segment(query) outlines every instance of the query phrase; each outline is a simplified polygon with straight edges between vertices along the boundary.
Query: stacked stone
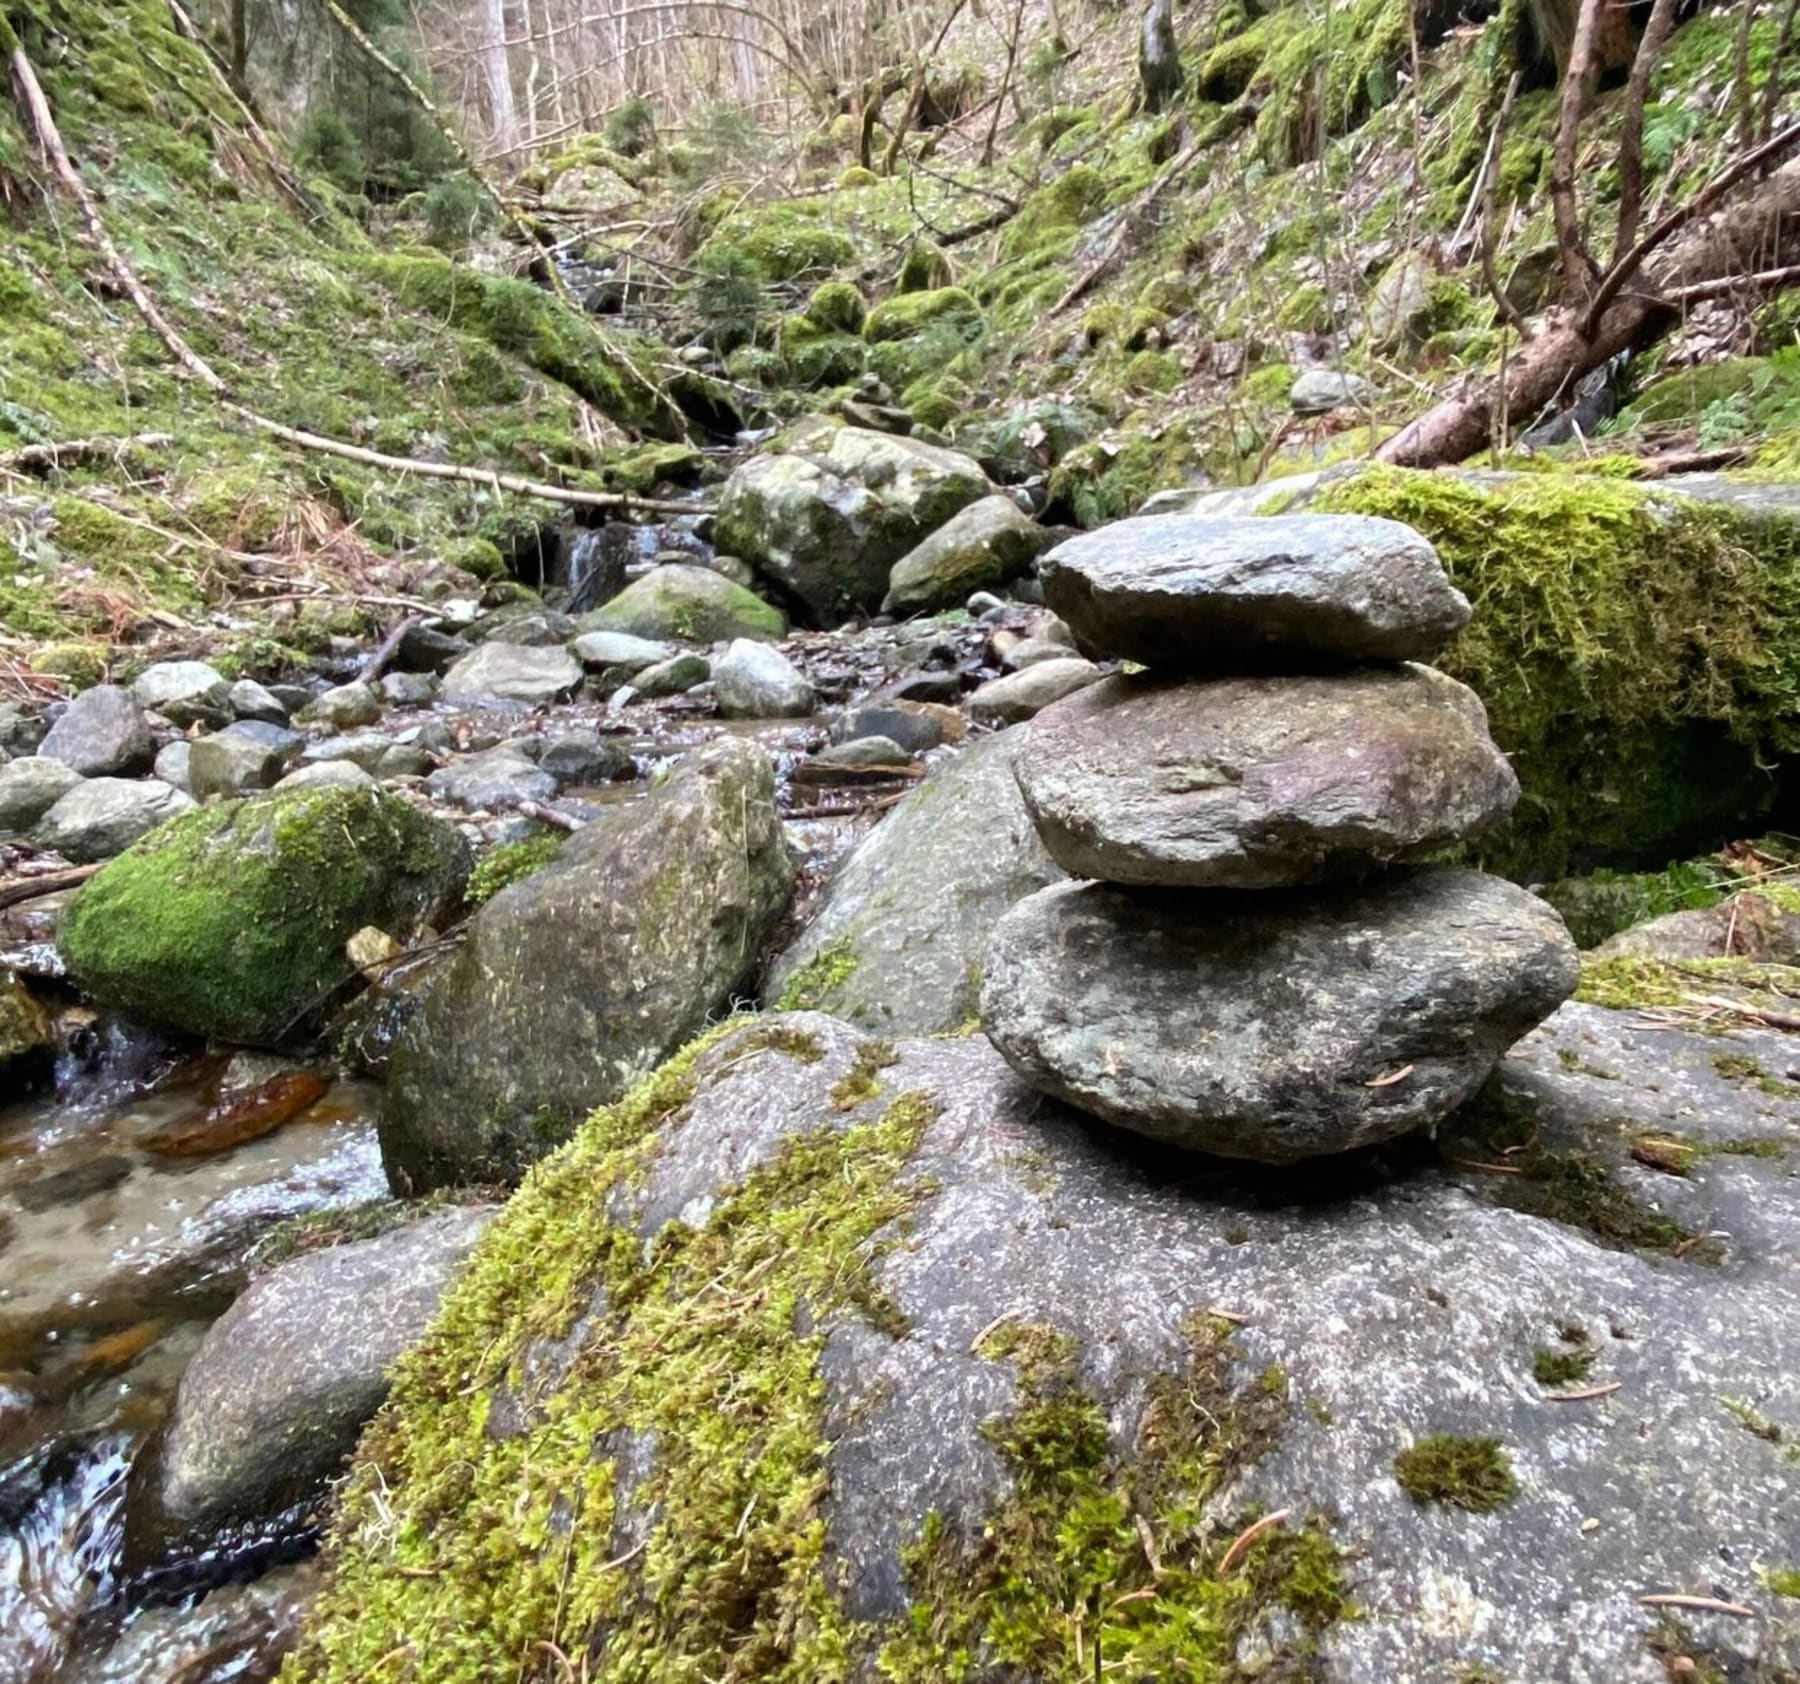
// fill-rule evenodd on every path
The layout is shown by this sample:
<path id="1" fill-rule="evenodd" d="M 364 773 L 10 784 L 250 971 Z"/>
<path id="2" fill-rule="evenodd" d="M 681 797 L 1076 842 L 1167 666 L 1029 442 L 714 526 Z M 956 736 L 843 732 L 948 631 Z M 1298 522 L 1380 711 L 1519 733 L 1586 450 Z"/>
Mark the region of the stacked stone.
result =
<path id="1" fill-rule="evenodd" d="M 1279 1163 L 1361 1147 L 1435 1124 L 1473 1093 L 1504 1051 L 1566 999 L 1577 981 L 1577 953 L 1557 913 L 1521 888 L 1480 871 L 1409 864 L 1483 832 L 1511 812 L 1519 787 L 1471 690 L 1427 665 L 1471 616 L 1428 542 L 1404 524 L 1357 517 L 1246 519 L 1165 516 L 1129 520 L 1060 545 L 1041 564 L 1047 599 L 1087 654 L 1139 666 L 1054 704 L 1021 730 L 1013 770 L 1045 848 L 1073 878 L 1022 900 L 997 925 L 984 968 L 981 1021 L 991 1040 L 1027 1082 L 1120 1126 L 1200 1151 Z"/>

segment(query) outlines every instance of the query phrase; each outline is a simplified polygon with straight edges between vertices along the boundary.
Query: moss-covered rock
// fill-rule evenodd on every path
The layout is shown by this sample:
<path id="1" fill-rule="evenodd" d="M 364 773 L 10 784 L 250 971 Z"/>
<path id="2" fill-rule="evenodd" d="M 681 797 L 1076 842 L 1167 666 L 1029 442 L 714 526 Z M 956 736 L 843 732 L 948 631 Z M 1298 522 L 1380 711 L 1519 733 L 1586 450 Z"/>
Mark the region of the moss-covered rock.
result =
<path id="1" fill-rule="evenodd" d="M 677 639 L 705 644 L 746 637 L 762 641 L 777 641 L 786 634 L 787 624 L 784 613 L 754 593 L 712 569 L 669 563 L 641 576 L 601 608 L 581 618 L 583 631 L 614 631 L 649 640 Z"/>
<path id="2" fill-rule="evenodd" d="M 973 591 L 1001 587 L 1019 576 L 1051 541 L 1052 535 L 1022 513 L 1009 495 L 995 493 L 967 506 L 895 563 L 881 611 L 903 615 L 961 606 Z"/>
<path id="3" fill-rule="evenodd" d="M 792 874 L 774 804 L 774 777 L 767 755 L 754 743 L 729 738 L 698 753 L 640 801 L 612 807 L 567 841 L 554 859 L 494 895 L 471 920 L 453 960 L 433 972 L 394 1047 L 379 1121 L 383 1155 L 396 1190 L 415 1194 L 442 1185 L 517 1180 L 533 1161 L 561 1142 L 592 1106 L 610 1102 L 699 1031 L 739 990 L 791 892 Z"/>
<path id="4" fill-rule="evenodd" d="M 966 290 L 954 287 L 899 293 L 877 305 L 868 313 L 863 336 L 873 345 L 914 337 L 931 324 L 948 320 L 954 322 L 960 331 L 968 328 L 979 329 L 981 317 L 980 306 Z"/>
<path id="5" fill-rule="evenodd" d="M 779 327 L 778 344 L 785 383 L 806 390 L 846 384 L 862 373 L 868 361 L 868 347 L 858 332 L 853 333 L 819 323 L 807 315 L 784 317 Z"/>
<path id="6" fill-rule="evenodd" d="M 793 430 L 784 449 L 751 459 L 733 473 L 722 494 L 716 531 L 720 548 L 744 558 L 802 608 L 815 624 L 835 625 L 856 611 L 873 611 L 887 592 L 889 570 L 898 559 L 957 512 L 992 489 L 976 463 L 958 453 L 918 441 L 814 419 Z"/>
<path id="7" fill-rule="evenodd" d="M 91 997 L 149 1022 L 228 1041 L 279 1045 L 301 1034 L 356 972 L 343 953 L 348 936 L 371 924 L 402 941 L 455 902 L 468 872 L 467 848 L 453 828 L 380 789 L 334 788 L 272 795 L 191 811 L 159 829 L 105 867 L 75 894 L 58 930 L 59 949 L 74 978 Z"/>
<path id="8" fill-rule="evenodd" d="M 926 292 L 950 287 L 954 280 L 954 270 L 946 253 L 934 241 L 919 239 L 909 244 L 896 281 L 896 291 L 902 294 Z"/>
<path id="9" fill-rule="evenodd" d="M 861 292 L 854 284 L 846 281 L 825 282 L 815 289 L 808 299 L 804 314 L 808 322 L 821 329 L 848 334 L 860 334 L 866 320 L 867 308 Z"/>
<path id="10" fill-rule="evenodd" d="M 22 981 L 12 971 L 0 970 L 0 1075 L 10 1091 L 22 1092 L 50 1073 L 51 1043 L 46 1014 Z"/>

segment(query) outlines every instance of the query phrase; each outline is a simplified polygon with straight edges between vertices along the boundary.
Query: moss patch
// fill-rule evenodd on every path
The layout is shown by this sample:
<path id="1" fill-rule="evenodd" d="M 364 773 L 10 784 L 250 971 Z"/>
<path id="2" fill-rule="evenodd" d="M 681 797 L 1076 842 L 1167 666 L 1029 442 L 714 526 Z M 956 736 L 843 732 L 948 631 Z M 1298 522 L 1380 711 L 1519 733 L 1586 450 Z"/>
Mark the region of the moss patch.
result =
<path id="1" fill-rule="evenodd" d="M 565 1653 L 605 1654 L 605 1677 L 646 1680 L 838 1676 L 850 1633 L 823 1571 L 828 1447 L 822 1437 L 824 1324 L 850 1314 L 898 1332 L 897 1314 L 874 1287 L 871 1268 L 899 1221 L 930 1190 L 903 1172 L 933 1109 L 920 1095 L 902 1095 L 872 1122 L 799 1134 L 725 1197 L 700 1228 L 672 1221 L 647 1243 L 611 1213 L 648 1172 L 706 1054 L 740 1027 L 730 1024 L 699 1041 L 619 1104 L 597 1113 L 568 1147 L 535 1168 L 449 1298 L 431 1335 L 398 1369 L 390 1403 L 369 1434 L 338 1525 L 333 1578 L 307 1640 L 283 1676 L 326 1680 L 489 1679 L 539 1667 L 546 1642 Z M 585 1316 L 576 1373 L 559 1371 L 553 1345 Z M 614 1530 L 628 1508 L 649 1524 L 634 1544 Z"/>
<path id="2" fill-rule="evenodd" d="M 840 938 L 820 950 L 791 976 L 773 1006 L 778 1012 L 826 1009 L 829 998 L 846 984 L 857 968 L 859 961 L 849 938 Z"/>
<path id="3" fill-rule="evenodd" d="M 558 830 L 544 830 L 535 835 L 492 849 L 479 860 L 471 874 L 465 896 L 471 906 L 482 905 L 502 889 L 531 875 L 553 862 L 559 856 L 567 836 Z"/>
<path id="4" fill-rule="evenodd" d="M 455 830 L 394 796 L 370 789 L 320 789 L 217 805 L 183 814 L 102 868 L 73 898 L 59 932 L 59 946 L 72 974 L 91 995 L 149 1021 L 236 1042 L 279 1043 L 296 1033 L 354 973 L 342 949 L 352 932 L 371 923 L 401 938 L 458 891 L 467 869 L 466 851 Z"/>
<path id="5" fill-rule="evenodd" d="M 1516 1497 L 1519 1487 L 1508 1456 L 1496 1439 L 1436 1434 L 1422 1439 L 1395 1457 L 1395 1479 L 1416 1503 L 1443 1503 L 1474 1513 L 1488 1513 Z"/>

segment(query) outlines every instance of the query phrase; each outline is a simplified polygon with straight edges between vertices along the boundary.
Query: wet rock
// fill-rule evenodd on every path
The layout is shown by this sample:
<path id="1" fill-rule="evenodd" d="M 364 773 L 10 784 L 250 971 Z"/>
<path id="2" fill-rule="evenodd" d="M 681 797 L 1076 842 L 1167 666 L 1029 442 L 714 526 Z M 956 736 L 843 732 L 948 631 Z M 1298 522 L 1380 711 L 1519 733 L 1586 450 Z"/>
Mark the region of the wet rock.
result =
<path id="1" fill-rule="evenodd" d="M 0 832 L 26 832 L 64 795 L 81 781 L 81 776 L 60 760 L 39 756 L 26 756 L 0 766 Z"/>
<path id="2" fill-rule="evenodd" d="M 246 794 L 271 787 L 286 773 L 306 744 L 303 736 L 282 726 L 246 719 L 206 737 L 192 741 L 188 763 L 189 791 L 197 800 Z"/>
<path id="3" fill-rule="evenodd" d="M 1289 404 L 1294 413 L 1304 416 L 1325 414 L 1341 408 L 1368 408 L 1375 402 L 1376 390 L 1369 381 L 1354 373 L 1322 368 L 1307 369 L 1295 379 L 1289 393 Z"/>
<path id="4" fill-rule="evenodd" d="M 910 763 L 912 755 L 889 736 L 867 735 L 853 738 L 826 748 L 815 757 L 817 761 L 833 766 L 858 768 L 877 767 L 903 767 Z"/>
<path id="5" fill-rule="evenodd" d="M 1515 885 L 1471 871 L 1435 869 L 1396 873 L 1354 888 L 1257 894 L 1129 891 L 1098 883 L 1057 885 L 1015 906 L 994 928 L 981 989 L 982 1027 L 1026 1081 L 1126 1129 L 1193 1150 L 1280 1164 L 1368 1145 L 1438 1123 L 1477 1089 L 1503 1052 L 1565 1000 L 1577 982 L 1577 951 L 1554 911 Z"/>
<path id="6" fill-rule="evenodd" d="M 437 678 L 429 673 L 407 672 L 391 672 L 380 680 L 380 690 L 387 703 L 393 707 L 410 708 L 427 706 L 435 699 L 440 687 Z"/>
<path id="7" fill-rule="evenodd" d="M 623 633 L 642 640 L 713 643 L 745 638 L 768 642 L 779 641 L 786 633 L 786 616 L 762 598 L 713 571 L 698 566 L 672 565 L 658 567 L 635 581 L 610 602 L 581 620 L 586 632 Z M 583 655 L 586 664 L 598 665 Z"/>
<path id="8" fill-rule="evenodd" d="M 187 738 L 179 738 L 159 749 L 151 771 L 155 778 L 187 794 L 192 794 L 189 776 L 192 744 Z"/>
<path id="9" fill-rule="evenodd" d="M 818 702 L 812 686 L 783 654 L 768 645 L 740 638 L 712 662 L 711 673 L 718 712 L 724 718 L 794 718 L 810 716 Z"/>
<path id="10" fill-rule="evenodd" d="M 1071 642 L 1040 636 L 1028 636 L 1008 646 L 1002 657 L 1002 665 L 1010 671 L 1021 671 L 1046 661 L 1066 659 L 1075 653 Z"/>
<path id="11" fill-rule="evenodd" d="M 990 493 L 989 481 L 971 457 L 915 440 L 813 420 L 792 430 L 786 449 L 753 457 L 735 470 L 722 491 L 717 523 L 719 547 L 748 560 L 785 595 L 801 603 L 813 623 L 832 627 L 858 611 L 874 611 L 885 598 L 893 565 L 963 508 Z"/>
<path id="12" fill-rule="evenodd" d="M 921 708 L 875 703 L 850 710 L 837 721 L 831 733 L 836 742 L 847 743 L 861 737 L 879 737 L 897 743 L 911 754 L 924 753 L 940 745 L 945 739 L 944 725 L 931 713 Z"/>
<path id="13" fill-rule="evenodd" d="M 135 1166 L 133 1159 L 121 1153 L 103 1153 L 59 1171 L 37 1176 L 12 1188 L 12 1195 L 24 1212 L 35 1214 L 92 1199 L 121 1185 L 132 1175 Z"/>
<path id="14" fill-rule="evenodd" d="M 111 859 L 160 826 L 193 807 L 192 799 L 173 787 L 153 779 L 141 781 L 98 776 L 75 785 L 44 814 L 31 833 L 36 845 L 59 853 L 79 864 Z"/>
<path id="15" fill-rule="evenodd" d="M 214 730 L 234 717 L 231 686 L 215 668 L 203 661 L 153 662 L 131 683 L 131 695 L 142 708 L 156 713 L 183 729 L 198 724 Z"/>
<path id="16" fill-rule="evenodd" d="M 1101 669 L 1086 659 L 1065 654 L 982 684 L 968 697 L 969 718 L 981 723 L 1004 725 L 1028 720 L 1044 708 L 1098 681 L 1104 676 Z"/>
<path id="17" fill-rule="evenodd" d="M 635 673 L 670 657 L 675 651 L 669 644 L 618 632 L 588 631 L 573 639 L 569 645 L 570 651 L 590 672 L 600 674 L 614 682 L 624 682 Z"/>
<path id="18" fill-rule="evenodd" d="M 472 918 L 453 960 L 429 976 L 419 1010 L 403 1027 L 392 1056 L 381 1117 L 383 1153 L 395 1186 L 417 1192 L 448 1183 L 514 1180 L 594 1106 L 617 1097 L 638 1075 L 686 1041 L 740 989 L 792 891 L 792 872 L 775 809 L 773 772 L 765 752 L 751 743 L 726 738 L 692 755 L 641 800 L 608 808 L 566 842 L 555 862 L 498 893 Z"/>
<path id="19" fill-rule="evenodd" d="M 425 791 L 434 798 L 467 809 L 497 810 L 548 799 L 558 787 L 554 776 L 512 749 L 500 748 L 452 761 L 426 778 Z"/>
<path id="20" fill-rule="evenodd" d="M 490 698 L 543 706 L 567 696 L 580 685 L 582 668 L 561 646 L 538 647 L 488 642 L 461 659 L 443 677 L 443 694 L 448 699 L 475 700 Z"/>
<path id="21" fill-rule="evenodd" d="M 60 761 L 83 777 L 95 778 L 146 772 L 154 759 L 155 743 L 141 707 L 124 688 L 100 684 L 75 697 L 47 733 L 38 751 L 40 756 Z"/>
<path id="22" fill-rule="evenodd" d="M 35 754 L 45 732 L 45 726 L 35 713 L 11 702 L 0 702 L 0 754 L 22 757 Z"/>
<path id="23" fill-rule="evenodd" d="M 955 607 L 973 590 L 1002 587 L 1024 573 L 1054 537 L 1022 513 L 1009 495 L 993 494 L 980 498 L 958 512 L 893 564 L 881 612 L 904 615 Z"/>
<path id="24" fill-rule="evenodd" d="M 1468 620 L 1469 604 L 1451 584 L 1431 544 L 1407 526 L 1374 517 L 1309 515 L 1248 518 L 1164 515 L 1132 518 L 1068 541 L 1047 553 L 1040 564 L 1048 601 L 1088 654 L 1123 657 L 1164 673 L 1226 673 L 1262 670 L 1307 671 L 1362 660 L 1430 660 Z"/>
<path id="25" fill-rule="evenodd" d="M 333 788 L 372 788 L 377 780 L 355 761 L 347 759 L 327 759 L 307 762 L 286 775 L 274 787 L 274 792 L 283 793 L 310 789 Z"/>
<path id="26" fill-rule="evenodd" d="M 477 633 L 488 641 L 518 646 L 541 647 L 559 647 L 565 645 L 575 636 L 578 629 L 575 619 L 569 615 L 540 609 L 526 609 L 484 624 Z"/>
<path id="27" fill-rule="evenodd" d="M 1011 745 L 1000 737 L 975 743 L 933 773 L 866 837 L 836 871 L 814 920 L 773 965 L 764 992 L 768 1000 L 828 1011 L 882 1034 L 933 1034 L 964 1027 L 974 1015 L 985 947 L 995 921 L 1008 906 L 1061 877 L 1030 823 L 1011 770 Z"/>
<path id="28" fill-rule="evenodd" d="M 953 671 L 917 671 L 893 680 L 876 693 L 876 698 L 955 705 L 960 699 L 963 687 L 960 675 Z"/>
<path id="29" fill-rule="evenodd" d="M 383 710 L 381 697 L 371 685 L 357 680 L 325 690 L 312 700 L 299 716 L 305 722 L 323 724 L 335 732 L 343 732 L 370 725 L 380 718 Z"/>
<path id="30" fill-rule="evenodd" d="M 406 627 L 396 648 L 393 664 L 399 671 L 441 674 L 469 652 L 470 646 L 465 639 L 440 626 L 414 622 Z"/>
<path id="31" fill-rule="evenodd" d="M 1665 1684 L 1672 1615 L 1639 1599 L 1676 1590 L 1744 1602 L 1754 1618 L 1682 1612 L 1676 1644 L 1725 1676 L 1773 1678 L 1800 1665 L 1800 1638 L 1763 1572 L 1794 1557 L 1797 1500 L 1787 1446 L 1747 1428 L 1800 1415 L 1800 1183 L 1780 1160 L 1718 1152 L 1659 1187 L 1723 1193 L 1731 1266 L 1631 1249 L 1499 1201 L 1522 1178 L 1459 1173 L 1416 1156 L 1278 1174 L 1135 1147 L 1020 1085 L 982 1040 L 904 1041 L 884 1052 L 838 1021 L 810 1015 L 742 1027 L 701 1055 L 619 1171 L 617 1117 L 496 1219 L 460 1327 L 429 1348 L 347 1510 L 345 1536 L 300 1675 L 336 1658 L 452 1644 L 474 1677 L 516 1668 L 517 1634 L 569 1614 L 559 1638 L 603 1676 L 625 1665 L 617 1605 L 558 1600 L 571 1489 L 606 1491 L 606 1531 L 573 1535 L 594 1556 L 759 1563 L 755 1585 L 780 1587 L 714 1618 L 715 1573 L 626 1580 L 631 1638 L 696 1676 L 721 1676 L 742 1653 L 779 1654 L 798 1677 L 875 1677 L 898 1654 L 929 1679 L 961 1674 L 946 1627 L 980 1679 L 1091 1677 L 1094 1633 L 1029 1584 L 1106 1583 L 1105 1643 L 1118 1678 L 1172 1678 L 1168 1646 L 1198 1632 L 1227 1677 L 1249 1656 L 1274 1677 L 1342 1684 L 1443 1684 L 1476 1676 L 1560 1684 Z M 1547 1132 L 1577 1086 L 1656 1110 L 1678 1046 L 1680 1093 L 1708 1126 L 1716 1042 L 1612 1014 L 1596 1035 L 1630 1042 L 1607 1083 L 1562 1070 L 1585 1011 L 1542 1058 Z M 1517 1492 L 1481 1514 L 1411 1497 L 1395 1477 L 1398 1454 L 1435 1433 L 1492 1443 Z M 506 1529 L 475 1566 L 426 1575 L 393 1537 L 457 1535 L 485 1522 Z M 1542 1350 L 1580 1351 L 1611 1395 L 1554 1403 L 1532 1370 Z M 770 1501 L 767 1445 L 800 1442 L 816 1475 L 793 1508 Z M 522 1309 L 545 1280 L 577 1282 L 551 1337 Z M 1280 1509 L 1238 1575 L 1217 1567 L 1248 1520 Z M 831 1610 L 819 1648 L 789 1618 L 795 1607 Z M 652 1435 L 633 1410 L 644 1397 L 671 1400 Z"/>
<path id="32" fill-rule="evenodd" d="M 1113 677 L 1043 711 L 1022 733 L 1014 764 L 1028 809 L 1052 855 L 1070 875 L 1122 884 L 1264 889 L 1363 874 L 1371 865 L 1408 861 L 1479 834 L 1509 814 L 1518 796 L 1518 780 L 1489 737 L 1484 708 L 1471 690 L 1431 668 L 1413 666 L 1324 677 L 1248 677 L 1199 682 Z"/>
<path id="33" fill-rule="evenodd" d="M 559 787 L 600 784 L 633 776 L 636 768 L 631 755 L 623 743 L 592 730 L 576 730 L 562 733 L 545 741 L 537 760 L 538 769 L 554 778 Z"/>
<path id="34" fill-rule="evenodd" d="M 1739 957 L 1762 963 L 1789 965 L 1800 963 L 1800 916 L 1782 899 L 1750 890 L 1731 896 L 1712 908 L 1681 910 L 1656 917 L 1616 933 L 1593 949 L 1596 958 L 1639 957 L 1675 962 L 1724 957 Z"/>
<path id="35" fill-rule="evenodd" d="M 316 1497 L 341 1464 L 386 1393 L 388 1369 L 423 1335 L 455 1273 L 495 1213 L 488 1207 L 442 1211 L 371 1240 L 337 1246 L 300 1257 L 262 1277 L 212 1326 L 184 1373 L 155 1466 L 155 1490 L 138 1493 L 153 1512 L 133 1516 L 133 1530 L 193 1546 L 221 1532 L 273 1522 Z"/>
<path id="36" fill-rule="evenodd" d="M 351 933 L 371 923 L 401 938 L 437 918 L 459 895 L 469 867 L 467 847 L 451 826 L 378 789 L 314 789 L 261 796 L 193 811 L 102 871 L 76 893 L 58 931 L 59 948 L 72 974 L 91 997 L 152 1023 L 233 1042 L 277 1046 L 301 1033 L 351 976 L 342 948 Z"/>
<path id="37" fill-rule="evenodd" d="M 301 752 L 303 766 L 329 762 L 349 762 L 371 773 L 379 767 L 383 759 L 397 744 L 397 738 L 389 732 L 361 731 L 320 739 L 307 745 Z"/>
<path id="38" fill-rule="evenodd" d="M 709 680 L 712 674 L 711 664 L 707 657 L 690 652 L 675 655 L 642 670 L 633 677 L 630 684 L 639 696 L 654 698 L 682 694 Z"/>
<path id="39" fill-rule="evenodd" d="M 238 719 L 284 726 L 289 722 L 290 712 L 284 703 L 262 684 L 250 679 L 243 679 L 231 684 L 229 692 L 229 704 L 232 714 Z"/>

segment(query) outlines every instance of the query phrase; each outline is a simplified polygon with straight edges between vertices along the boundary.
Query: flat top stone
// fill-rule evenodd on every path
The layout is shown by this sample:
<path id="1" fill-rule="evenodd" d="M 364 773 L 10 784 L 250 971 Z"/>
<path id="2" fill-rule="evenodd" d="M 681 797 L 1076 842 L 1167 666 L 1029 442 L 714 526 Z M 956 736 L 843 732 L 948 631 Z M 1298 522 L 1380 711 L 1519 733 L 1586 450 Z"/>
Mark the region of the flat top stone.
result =
<path id="1" fill-rule="evenodd" d="M 1401 523 L 1372 517 L 1307 515 L 1258 519 L 1166 515 L 1131 518 L 1069 540 L 1049 552 L 1039 564 L 1048 603 L 1069 625 L 1084 653 L 1130 659 L 1158 670 L 1220 673 L 1265 670 L 1313 670 L 1360 660 L 1429 660 L 1467 623 L 1471 611 L 1426 538 Z"/>
<path id="2" fill-rule="evenodd" d="M 1203 681 L 1116 676 L 1054 703 L 1024 728 L 1013 764 L 1029 811 L 1053 858 L 1073 876 L 1128 884 L 1253 889 L 1289 886 L 1361 874 L 1374 864 L 1401 861 L 1477 835 L 1508 814 L 1518 797 L 1518 780 L 1488 734 L 1485 712 L 1472 690 L 1430 667 L 1410 666 L 1298 677 L 1246 676 Z"/>

